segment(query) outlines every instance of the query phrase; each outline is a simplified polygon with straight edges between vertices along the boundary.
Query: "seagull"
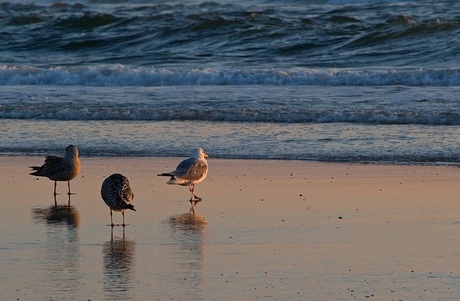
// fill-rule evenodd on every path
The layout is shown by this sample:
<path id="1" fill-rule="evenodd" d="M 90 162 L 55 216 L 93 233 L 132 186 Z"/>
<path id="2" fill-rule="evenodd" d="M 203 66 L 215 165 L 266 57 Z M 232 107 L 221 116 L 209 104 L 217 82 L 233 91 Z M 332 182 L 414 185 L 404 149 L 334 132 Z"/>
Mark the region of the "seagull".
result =
<path id="1" fill-rule="evenodd" d="M 66 148 L 66 152 L 64 157 L 52 156 L 46 156 L 45 163 L 41 166 L 33 166 L 29 167 L 35 172 L 30 173 L 30 175 L 46 177 L 54 181 L 54 196 L 57 196 L 56 189 L 57 185 L 57 181 L 68 181 L 68 195 L 71 195 L 70 188 L 70 180 L 74 179 L 79 173 L 81 169 L 79 158 L 78 159 L 79 153 L 78 148 L 74 145 L 70 145 Z"/>
<path id="2" fill-rule="evenodd" d="M 167 173 L 162 173 L 157 176 L 167 176 L 171 177 L 167 184 L 175 185 L 188 186 L 191 194 L 190 202 L 191 206 L 190 212 L 194 212 L 194 206 L 203 199 L 195 195 L 194 191 L 195 185 L 200 183 L 206 178 L 208 171 L 208 164 L 206 160 L 208 156 L 201 147 L 193 149 L 191 157 L 181 162 L 174 171 Z"/>
<path id="3" fill-rule="evenodd" d="M 123 222 L 122 226 L 125 227 L 124 210 L 129 209 L 135 211 L 134 207 L 131 203 L 133 199 L 134 195 L 129 185 L 128 179 L 124 176 L 120 174 L 113 174 L 103 181 L 101 191 L 101 195 L 105 203 L 109 206 L 110 210 L 111 222 L 111 227 L 114 227 L 112 211 L 121 211 L 123 218 Z"/>

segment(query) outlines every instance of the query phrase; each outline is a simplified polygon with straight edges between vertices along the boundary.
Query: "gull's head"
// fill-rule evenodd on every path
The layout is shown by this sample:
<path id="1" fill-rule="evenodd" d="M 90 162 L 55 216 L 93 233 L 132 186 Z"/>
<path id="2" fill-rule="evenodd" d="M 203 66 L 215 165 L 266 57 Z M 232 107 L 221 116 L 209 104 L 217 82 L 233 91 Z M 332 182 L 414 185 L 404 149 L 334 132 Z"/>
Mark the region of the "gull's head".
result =
<path id="1" fill-rule="evenodd" d="M 191 157 L 193 158 L 197 158 L 202 159 L 210 157 L 206 154 L 202 148 L 196 148 L 194 149 L 193 149 Z"/>
<path id="2" fill-rule="evenodd" d="M 66 157 L 71 157 L 75 158 L 78 157 L 79 153 L 78 148 L 74 145 L 69 145 L 66 149 Z"/>

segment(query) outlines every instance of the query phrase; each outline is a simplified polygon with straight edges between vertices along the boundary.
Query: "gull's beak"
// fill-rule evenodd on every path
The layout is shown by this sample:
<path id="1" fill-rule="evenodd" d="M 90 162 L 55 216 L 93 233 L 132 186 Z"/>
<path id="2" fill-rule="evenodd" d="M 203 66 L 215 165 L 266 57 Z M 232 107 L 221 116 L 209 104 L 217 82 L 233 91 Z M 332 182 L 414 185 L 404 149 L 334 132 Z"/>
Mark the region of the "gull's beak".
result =
<path id="1" fill-rule="evenodd" d="M 204 153 L 204 158 L 209 158 L 209 155 L 206 153 Z"/>

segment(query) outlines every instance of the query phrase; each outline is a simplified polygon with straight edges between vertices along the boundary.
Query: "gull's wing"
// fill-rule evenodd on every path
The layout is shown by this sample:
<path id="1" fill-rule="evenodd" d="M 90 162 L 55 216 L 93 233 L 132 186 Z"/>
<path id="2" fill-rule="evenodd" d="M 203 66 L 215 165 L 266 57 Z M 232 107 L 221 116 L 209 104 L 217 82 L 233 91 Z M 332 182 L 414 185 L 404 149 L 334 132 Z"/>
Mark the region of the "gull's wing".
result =
<path id="1" fill-rule="evenodd" d="M 207 164 L 203 161 L 199 159 L 190 158 L 181 162 L 173 173 L 174 176 L 178 178 L 190 181 L 200 180 L 206 172 L 208 168 Z"/>
<path id="2" fill-rule="evenodd" d="M 47 156 L 43 165 L 41 166 L 32 166 L 31 168 L 37 172 L 31 173 L 31 175 L 43 176 L 50 177 L 64 170 L 65 170 L 65 168 L 62 157 L 52 156 Z"/>

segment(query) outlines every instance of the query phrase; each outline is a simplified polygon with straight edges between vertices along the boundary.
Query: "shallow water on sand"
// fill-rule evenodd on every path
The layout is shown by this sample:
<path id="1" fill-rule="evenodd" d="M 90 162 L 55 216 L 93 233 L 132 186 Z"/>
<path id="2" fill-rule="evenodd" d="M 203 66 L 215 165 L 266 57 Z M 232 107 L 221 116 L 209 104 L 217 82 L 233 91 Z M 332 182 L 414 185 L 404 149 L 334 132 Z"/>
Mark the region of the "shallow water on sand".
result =
<path id="1" fill-rule="evenodd" d="M 415 166 L 391 167 L 316 164 L 291 161 L 236 161 L 214 160 L 209 178 L 197 187 L 197 194 L 204 198 L 197 206 L 197 216 L 188 215 L 188 190 L 183 187 L 168 186 L 155 174 L 175 166 L 178 158 L 82 158 L 82 174 L 72 182 L 73 196 L 58 195 L 55 201 L 52 195 L 53 183 L 45 179 L 38 180 L 27 173 L 27 166 L 41 162 L 41 157 L 0 157 L 3 172 L 0 176 L 1 225 L 0 230 L 0 260 L 2 268 L 0 286 L 3 300 L 255 300 L 349 300 L 353 299 L 454 300 L 460 294 L 458 283 L 460 279 L 458 241 L 459 217 L 453 209 L 458 192 L 447 182 L 460 176 L 456 168 Z M 104 177 L 120 171 L 130 179 L 136 211 L 126 212 L 127 228 L 116 227 L 111 232 L 109 211 L 98 194 Z M 66 183 L 58 183 L 58 192 L 66 191 Z M 425 177 L 425 171 L 433 171 L 434 178 Z M 121 214 L 114 213 L 115 222 L 121 222 Z M 375 169 L 380 175 L 371 175 Z"/>

